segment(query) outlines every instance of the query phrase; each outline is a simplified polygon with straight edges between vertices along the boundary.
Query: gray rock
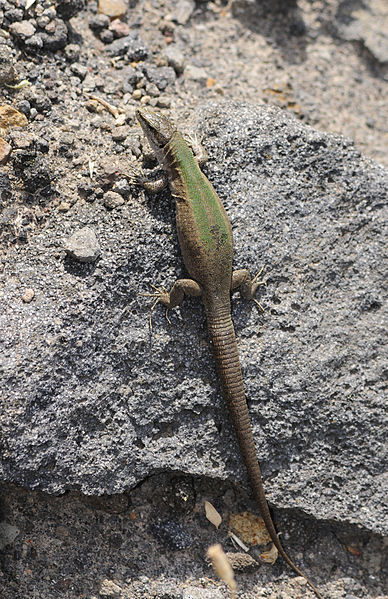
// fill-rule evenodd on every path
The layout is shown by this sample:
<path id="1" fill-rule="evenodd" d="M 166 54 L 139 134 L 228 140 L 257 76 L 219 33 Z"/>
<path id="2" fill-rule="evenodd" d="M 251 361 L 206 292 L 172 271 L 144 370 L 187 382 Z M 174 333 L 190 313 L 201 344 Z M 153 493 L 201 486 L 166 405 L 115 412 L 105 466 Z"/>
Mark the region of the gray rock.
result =
<path id="1" fill-rule="evenodd" d="M 111 209 L 112 209 L 116 208 L 120 206 L 125 202 L 120 194 L 113 191 L 109 191 L 104 194 L 104 196 L 103 201 L 106 208 Z"/>
<path id="2" fill-rule="evenodd" d="M 208 78 L 208 76 L 206 72 L 203 68 L 199 67 L 190 64 L 185 67 L 184 71 L 184 75 L 186 79 L 199 82 L 203 85 L 205 85 Z"/>
<path id="3" fill-rule="evenodd" d="M 159 90 L 165 90 L 169 85 L 173 85 L 176 79 L 176 75 L 174 69 L 170 67 L 156 67 L 144 66 L 144 73 L 149 81 L 157 86 Z"/>
<path id="4" fill-rule="evenodd" d="M 5 44 L 0 44 L 0 84 L 9 83 L 7 84 L 12 84 L 16 83 L 18 77 L 17 72 L 15 66 L 15 59 L 12 51 L 10 47 Z"/>
<path id="5" fill-rule="evenodd" d="M 0 522 L 0 550 L 2 550 L 8 545 L 12 543 L 16 538 L 19 533 L 20 532 L 18 528 L 8 523 L 8 522 L 4 520 Z"/>
<path id="6" fill-rule="evenodd" d="M 359 41 L 365 46 L 378 62 L 383 63 L 388 63 L 388 10 L 386 2 L 379 0 L 369 0 L 360 4 L 344 2 L 340 5 L 338 16 L 337 29 L 339 34 L 343 39 L 351 41 Z"/>
<path id="7" fill-rule="evenodd" d="M 174 69 L 177 74 L 182 73 L 184 69 L 184 65 L 185 61 L 183 53 L 174 43 L 165 49 L 164 53 L 167 61 L 169 65 Z"/>
<path id="8" fill-rule="evenodd" d="M 210 159 L 205 170 L 224 202 L 235 233 L 235 268 L 249 266 L 253 273 L 265 265 L 267 285 L 257 296 L 267 311 L 263 314 L 253 304 L 233 299 L 233 314 L 255 438 L 270 504 L 331 522 L 352 523 L 380 534 L 388 534 L 388 482 L 384 466 L 387 456 L 387 415 L 383 395 L 383 209 L 388 187 L 388 173 L 379 165 L 361 155 L 349 140 L 313 130 L 277 109 L 232 103 L 210 104 L 198 112 L 198 135 L 203 137 Z M 162 470 L 247 481 L 216 377 L 200 301 L 190 298 L 169 314 L 172 324 L 166 322 L 164 309 L 154 310 L 152 336 L 146 328 L 151 301 L 138 294 L 150 290 L 149 283 L 168 287 L 185 273 L 177 244 L 172 205 L 166 192 L 153 201 L 129 201 L 117 211 L 108 212 L 98 203 L 80 203 L 76 212 L 65 215 L 53 212 L 44 228 L 23 247 L 9 250 L 2 275 L 0 329 L 2 363 L 0 429 L 3 444 L 1 475 L 4 480 L 53 493 L 76 488 L 87 494 L 119 493 L 134 486 L 151 473 Z M 86 223 L 95 230 L 104 249 L 101 260 L 87 271 L 84 266 L 59 260 L 55 242 Z M 37 292 L 34 302 L 27 305 L 20 301 L 20 281 Z"/>
<path id="9" fill-rule="evenodd" d="M 72 234 L 65 244 L 65 250 L 71 257 L 81 262 L 95 262 L 101 252 L 100 246 L 94 231 L 88 227 L 85 227 Z M 123 199 L 119 195 L 120 200 Z"/>
<path id="10" fill-rule="evenodd" d="M 179 24 L 183 25 L 188 22 L 195 9 L 195 4 L 194 0 L 178 0 L 174 11 L 171 16 L 171 19 Z"/>
<path id="11" fill-rule="evenodd" d="M 34 35 L 36 29 L 33 24 L 26 20 L 12 23 L 9 27 L 9 30 L 12 35 L 21 40 L 25 40 Z"/>
<path id="12" fill-rule="evenodd" d="M 126 54 L 129 60 L 143 60 L 149 55 L 149 50 L 143 41 L 136 32 L 126 36 L 115 40 L 105 48 L 110 56 L 121 56 Z"/>

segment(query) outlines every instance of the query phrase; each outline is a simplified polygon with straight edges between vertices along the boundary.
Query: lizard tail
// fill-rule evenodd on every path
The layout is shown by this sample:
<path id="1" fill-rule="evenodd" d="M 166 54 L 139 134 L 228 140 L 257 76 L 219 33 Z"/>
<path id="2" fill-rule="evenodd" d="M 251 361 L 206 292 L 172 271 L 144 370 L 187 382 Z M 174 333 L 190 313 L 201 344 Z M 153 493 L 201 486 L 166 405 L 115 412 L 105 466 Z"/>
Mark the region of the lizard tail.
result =
<path id="1" fill-rule="evenodd" d="M 323 599 L 322 595 L 311 581 L 294 563 L 284 550 L 277 533 L 271 516 L 265 494 L 260 466 L 256 454 L 256 450 L 245 393 L 237 345 L 233 323 L 231 319 L 229 306 L 222 310 L 218 307 L 216 315 L 212 310 L 207 309 L 207 319 L 209 336 L 224 396 L 227 403 L 230 415 L 236 434 L 239 446 L 246 468 L 255 499 L 269 534 L 278 551 L 287 564 L 300 576 L 304 578 L 319 599 Z"/>

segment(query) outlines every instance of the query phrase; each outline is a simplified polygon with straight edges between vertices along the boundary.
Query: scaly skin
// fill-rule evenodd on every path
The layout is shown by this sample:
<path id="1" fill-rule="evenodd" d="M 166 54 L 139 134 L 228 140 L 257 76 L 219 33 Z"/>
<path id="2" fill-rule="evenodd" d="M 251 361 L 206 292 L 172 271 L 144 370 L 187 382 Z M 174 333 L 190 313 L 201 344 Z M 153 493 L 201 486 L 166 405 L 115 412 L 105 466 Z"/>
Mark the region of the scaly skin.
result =
<path id="1" fill-rule="evenodd" d="M 231 226 L 225 210 L 216 192 L 201 170 L 187 142 L 166 117 L 146 109 L 138 109 L 137 117 L 147 138 L 167 176 L 167 180 L 176 204 L 176 219 L 178 236 L 185 265 L 192 279 L 181 279 L 176 282 L 169 293 L 160 291 L 152 295 L 168 308 L 173 308 L 181 302 L 185 294 L 201 297 L 206 311 L 208 330 L 218 374 L 255 498 L 269 534 L 279 553 L 291 568 L 299 575 L 305 578 L 318 597 L 324 599 L 317 588 L 293 562 L 282 547 L 270 513 L 264 490 L 260 467 L 256 455 L 256 451 L 245 394 L 234 328 L 231 317 L 230 292 L 240 286 L 240 293 L 246 299 L 252 299 L 261 282 L 256 277 L 252 280 L 248 269 L 232 272 L 233 243 Z"/>

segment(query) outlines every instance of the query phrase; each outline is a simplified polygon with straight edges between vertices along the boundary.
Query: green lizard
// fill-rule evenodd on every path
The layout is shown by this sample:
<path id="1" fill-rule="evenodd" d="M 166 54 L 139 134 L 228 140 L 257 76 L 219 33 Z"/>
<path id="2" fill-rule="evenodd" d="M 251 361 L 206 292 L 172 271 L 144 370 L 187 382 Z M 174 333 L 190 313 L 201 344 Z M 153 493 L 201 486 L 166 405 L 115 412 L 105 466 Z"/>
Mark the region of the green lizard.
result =
<path id="1" fill-rule="evenodd" d="M 185 294 L 201 297 L 205 309 L 209 336 L 221 385 L 229 410 L 252 489 L 268 532 L 280 555 L 297 574 L 304 577 L 319 598 L 323 599 L 319 591 L 287 555 L 280 541 L 273 522 L 265 495 L 260 467 L 256 455 L 256 451 L 245 394 L 234 328 L 231 317 L 230 293 L 238 287 L 243 299 L 253 299 L 258 286 L 263 283 L 259 280 L 260 272 L 252 279 L 248 268 L 232 272 L 233 248 L 232 229 L 225 210 L 216 192 L 200 168 L 188 143 L 170 121 L 162 114 L 143 108 L 135 111 L 139 122 L 166 175 L 164 179 L 156 185 L 138 177 L 137 181 L 146 189 L 154 192 L 168 184 L 176 204 L 176 220 L 179 243 L 186 268 L 192 279 L 177 279 L 170 292 L 155 288 L 156 292 L 149 295 L 168 308 L 172 308 L 180 304 Z"/>

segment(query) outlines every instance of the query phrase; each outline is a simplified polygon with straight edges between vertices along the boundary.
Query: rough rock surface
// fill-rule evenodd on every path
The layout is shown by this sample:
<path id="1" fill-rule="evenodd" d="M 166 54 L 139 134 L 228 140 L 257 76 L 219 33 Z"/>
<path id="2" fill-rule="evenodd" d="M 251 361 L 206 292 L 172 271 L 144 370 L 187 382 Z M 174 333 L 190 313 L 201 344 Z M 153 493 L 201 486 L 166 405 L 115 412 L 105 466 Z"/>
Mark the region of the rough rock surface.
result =
<path id="1" fill-rule="evenodd" d="M 362 157 L 350 140 L 312 130 L 277 109 L 229 103 L 211 104 L 200 111 L 198 128 L 211 158 L 206 171 L 225 204 L 235 233 L 235 268 L 249 266 L 253 272 L 265 264 L 267 284 L 259 299 L 267 311 L 262 315 L 253 304 L 235 299 L 233 313 L 254 431 L 270 502 L 279 507 L 296 509 L 318 519 L 353 523 L 380 534 L 388 533 L 386 415 L 383 400 L 383 267 L 382 210 L 388 187 L 387 173 L 381 166 Z M 154 311 L 152 336 L 147 329 L 148 301 L 138 293 L 149 290 L 148 283 L 170 286 L 184 271 L 177 243 L 171 202 L 168 193 L 154 201 L 135 194 L 122 206 L 108 213 L 101 202 L 80 204 L 64 218 L 61 212 L 51 214 L 43 230 L 31 238 L 24 248 L 9 251 L 2 278 L 0 328 L 2 364 L 0 429 L 3 444 L 1 477 L 28 488 L 57 493 L 76 488 L 87 494 L 119 493 L 132 488 L 150 474 L 163 470 L 241 480 L 245 477 L 232 431 L 216 379 L 201 305 L 192 298 L 170 314 L 172 326 L 164 319 L 164 310 Z M 101 246 L 100 260 L 93 265 L 72 262 L 61 248 L 71 233 L 85 225 L 95 230 Z M 21 299 L 26 288 L 35 290 L 35 300 L 26 305 Z"/>

